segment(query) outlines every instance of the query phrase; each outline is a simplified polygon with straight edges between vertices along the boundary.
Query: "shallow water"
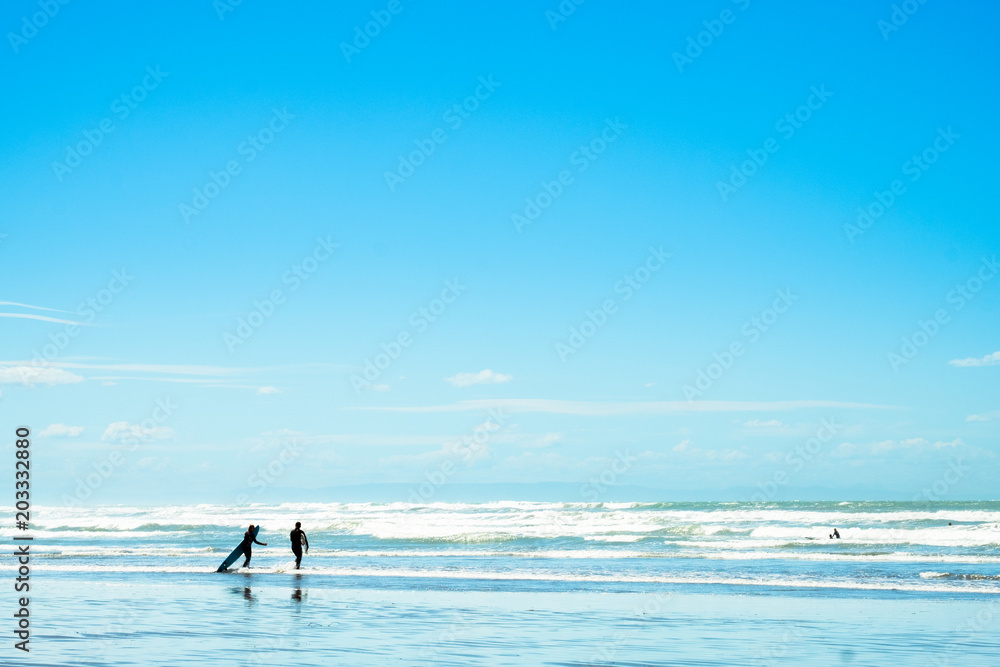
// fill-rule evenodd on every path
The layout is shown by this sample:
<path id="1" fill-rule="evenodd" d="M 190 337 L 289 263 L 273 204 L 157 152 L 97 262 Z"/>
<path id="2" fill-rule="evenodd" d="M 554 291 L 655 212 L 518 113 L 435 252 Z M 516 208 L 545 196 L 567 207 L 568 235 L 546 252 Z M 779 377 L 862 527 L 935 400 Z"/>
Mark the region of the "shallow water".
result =
<path id="1" fill-rule="evenodd" d="M 1000 503 L 917 503 L 629 504 L 494 503 L 433 505 L 332 504 L 297 506 L 37 509 L 33 548 L 31 664 L 143 665 L 197 660 L 205 664 L 533 664 L 745 665 L 750 664 L 1000 664 Z M 263 526 L 250 571 L 213 572 L 252 521 Z M 302 571 L 294 572 L 287 532 L 300 520 L 312 544 Z M 27 664 L 5 646 L 0 664 Z M 843 539 L 826 537 L 835 525 Z"/>

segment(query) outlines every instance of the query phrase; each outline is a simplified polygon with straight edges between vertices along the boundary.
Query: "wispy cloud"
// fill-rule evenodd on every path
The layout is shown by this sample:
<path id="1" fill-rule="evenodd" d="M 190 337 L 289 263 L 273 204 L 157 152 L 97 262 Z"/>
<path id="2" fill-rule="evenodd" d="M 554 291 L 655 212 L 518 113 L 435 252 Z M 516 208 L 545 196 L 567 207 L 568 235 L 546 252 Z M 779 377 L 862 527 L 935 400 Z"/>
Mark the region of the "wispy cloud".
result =
<path id="1" fill-rule="evenodd" d="M 92 324 L 30 313 L 0 312 L 0 317 L 36 320 L 78 326 L 96 326 Z M 0 307 L 12 307 L 61 313 L 74 314 L 70 311 L 62 310 L 16 302 L 4 301 L 0 301 Z"/>
<path id="2" fill-rule="evenodd" d="M 155 364 L 123 363 L 108 363 L 102 364 L 65 361 L 46 361 L 46 367 L 92 370 L 130 372 L 144 372 L 183 375 L 206 376 L 232 375 L 257 369 L 244 369 L 216 366 Z M 14 365 L 31 363 L 24 361 L 0 361 L 0 365 Z"/>
<path id="3" fill-rule="evenodd" d="M 259 387 L 256 392 L 259 395 L 265 395 L 278 394 L 282 392 L 276 387 L 267 385 Z"/>
<path id="4" fill-rule="evenodd" d="M 113 423 L 108 426 L 101 438 L 103 442 L 122 442 L 130 440 L 137 440 L 141 442 L 148 442 L 170 438 L 173 434 L 173 430 L 163 426 L 147 427 L 122 421 Z"/>
<path id="5" fill-rule="evenodd" d="M 937 452 L 956 453 L 960 452 L 966 456 L 984 456 L 988 458 L 994 458 L 993 454 L 978 447 L 970 446 L 960 438 L 956 438 L 950 441 L 933 441 L 920 437 L 897 440 L 886 440 L 862 444 L 847 442 L 842 443 L 832 450 L 833 455 L 838 457 L 873 456 L 884 456 L 900 454 L 923 454 Z"/>
<path id="6" fill-rule="evenodd" d="M 143 457 L 136 462 L 136 468 L 141 469 L 147 469 L 153 471 L 162 471 L 169 465 L 170 459 L 167 457 Z"/>
<path id="7" fill-rule="evenodd" d="M 63 310 L 20 303 L 16 302 L 0 301 L 0 306 L 12 306 L 54 312 L 68 313 L 72 314 L 72 311 Z"/>
<path id="8" fill-rule="evenodd" d="M 84 381 L 83 377 L 62 369 L 46 366 L 35 366 L 26 365 L 22 366 L 0 366 L 0 383 L 21 384 L 27 386 L 32 386 L 36 384 L 55 385 L 80 383 Z"/>
<path id="9" fill-rule="evenodd" d="M 304 373 L 316 371 L 328 372 L 332 369 L 343 369 L 347 367 L 324 363 L 282 365 L 266 367 L 232 367 L 186 364 L 169 364 L 94 362 L 81 358 L 85 361 L 53 360 L 42 363 L 36 361 L 0 360 L 0 382 L 21 382 L 22 377 L 28 379 L 22 383 L 42 382 L 47 384 L 77 382 L 86 379 L 71 371 L 97 371 L 98 374 L 88 375 L 89 379 L 100 380 L 109 385 L 119 381 L 162 382 L 200 384 L 208 387 L 258 390 L 262 386 L 259 380 L 255 382 L 250 378 L 255 375 L 272 375 L 276 373 Z M 63 381 L 47 382 L 36 377 Z M 5 376 L 12 379 L 3 380 Z"/>
<path id="10" fill-rule="evenodd" d="M 611 416 L 716 412 L 766 411 L 786 411 L 813 408 L 856 409 L 892 409 L 896 406 L 886 405 L 818 400 L 780 401 L 767 402 L 759 401 L 670 401 L 648 402 L 607 402 L 542 399 L 479 399 L 461 401 L 449 404 L 428 406 L 354 406 L 345 409 L 414 413 L 434 413 L 482 411 L 492 408 L 504 408 L 516 413 L 541 413 L 589 416 Z"/>
<path id="11" fill-rule="evenodd" d="M 948 362 L 951 365 L 958 367 L 976 367 L 1000 365 L 1000 351 L 998 351 L 980 358 L 975 358 L 955 359 Z"/>
<path id="12" fill-rule="evenodd" d="M 969 415 L 966 419 L 967 422 L 986 422 L 996 420 L 1000 420 L 1000 410 L 994 410 L 979 414 L 975 414 Z"/>
<path id="13" fill-rule="evenodd" d="M 58 360 L 52 360 L 43 364 L 51 367 L 90 370 L 129 372 L 139 372 L 199 376 L 228 376 L 273 371 L 316 371 L 345 370 L 347 366 L 323 363 L 295 364 L 261 367 L 235 367 L 183 364 L 114 363 L 87 363 Z M 0 360 L 0 366 L 21 365 L 33 364 L 31 360 Z"/>
<path id="14" fill-rule="evenodd" d="M 63 319 L 28 313 L 17 313 L 1 312 L 0 317 L 28 319 L 78 326 L 95 326 L 93 324 Z"/>
<path id="15" fill-rule="evenodd" d="M 481 384 L 491 384 L 506 383 L 513 379 L 512 376 L 495 372 L 490 369 L 485 369 L 475 373 L 460 373 L 444 379 L 455 387 L 464 387 Z"/>
<path id="16" fill-rule="evenodd" d="M 58 423 L 56 424 L 51 424 L 40 432 L 39 435 L 45 437 L 67 437 L 74 438 L 79 436 L 85 428 L 81 426 L 69 426 Z"/>
<path id="17" fill-rule="evenodd" d="M 764 421 L 756 419 L 752 419 L 743 423 L 743 426 L 749 428 L 775 428 L 785 426 L 781 421 L 774 419 Z"/>
<path id="18" fill-rule="evenodd" d="M 689 439 L 685 439 L 673 447 L 671 451 L 675 454 L 683 456 L 687 458 L 702 459 L 725 462 L 746 459 L 747 457 L 746 453 L 742 451 L 733 449 L 712 449 L 706 450 L 693 445 Z"/>

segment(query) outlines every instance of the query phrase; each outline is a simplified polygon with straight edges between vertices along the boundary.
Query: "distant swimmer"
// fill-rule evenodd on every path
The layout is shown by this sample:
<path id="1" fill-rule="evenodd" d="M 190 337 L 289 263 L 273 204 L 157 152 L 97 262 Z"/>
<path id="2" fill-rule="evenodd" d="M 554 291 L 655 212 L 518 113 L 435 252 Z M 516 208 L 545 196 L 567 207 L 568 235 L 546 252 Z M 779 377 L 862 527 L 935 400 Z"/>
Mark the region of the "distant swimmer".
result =
<path id="1" fill-rule="evenodd" d="M 295 527 L 290 533 L 291 547 L 293 552 L 296 557 L 296 569 L 299 569 L 303 553 L 302 549 L 305 545 L 305 550 L 307 553 L 309 548 L 307 536 L 301 529 L 301 522 L 296 522 Z"/>
<path id="2" fill-rule="evenodd" d="M 837 529 L 835 528 L 831 537 L 833 538 L 840 539 L 841 537 Z"/>
<path id="3" fill-rule="evenodd" d="M 245 557 L 245 561 L 242 567 L 249 567 L 250 562 L 252 555 L 252 542 L 263 546 L 267 546 L 267 543 L 259 542 L 256 538 L 255 526 L 251 523 L 248 530 L 244 535 L 244 539 L 241 545 Z"/>

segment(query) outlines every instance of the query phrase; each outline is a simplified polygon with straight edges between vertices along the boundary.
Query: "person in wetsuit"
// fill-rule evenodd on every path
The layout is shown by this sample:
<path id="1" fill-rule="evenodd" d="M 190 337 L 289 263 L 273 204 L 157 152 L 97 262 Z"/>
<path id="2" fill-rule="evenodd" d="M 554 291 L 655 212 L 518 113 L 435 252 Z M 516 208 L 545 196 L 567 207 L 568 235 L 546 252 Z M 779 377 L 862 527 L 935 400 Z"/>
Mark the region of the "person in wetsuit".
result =
<path id="1" fill-rule="evenodd" d="M 293 552 L 296 557 L 296 569 L 299 569 L 303 553 L 302 549 L 304 543 L 306 552 L 309 550 L 308 541 L 305 533 L 301 529 L 301 522 L 296 522 L 295 527 L 290 533 L 291 547 Z"/>
<path id="2" fill-rule="evenodd" d="M 248 531 L 244 535 L 243 541 L 241 545 L 245 557 L 245 561 L 242 567 L 248 567 L 252 556 L 252 543 L 256 543 L 263 546 L 267 546 L 267 543 L 257 541 L 254 535 L 254 525 L 250 523 Z"/>

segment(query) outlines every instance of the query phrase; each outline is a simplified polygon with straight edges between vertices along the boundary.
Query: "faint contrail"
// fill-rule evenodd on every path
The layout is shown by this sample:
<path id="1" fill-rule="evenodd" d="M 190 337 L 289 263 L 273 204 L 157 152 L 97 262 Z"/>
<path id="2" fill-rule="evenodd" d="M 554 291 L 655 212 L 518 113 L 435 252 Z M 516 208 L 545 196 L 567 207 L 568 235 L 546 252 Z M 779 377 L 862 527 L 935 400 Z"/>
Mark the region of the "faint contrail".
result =
<path id="1" fill-rule="evenodd" d="M 80 326 L 94 326 L 91 324 L 67 320 L 32 314 L 10 313 L 0 313 L 0 317 L 5 317 L 31 319 Z M 57 311 L 61 313 L 66 311 Z"/>
<path id="2" fill-rule="evenodd" d="M 0 301 L 0 306 L 14 306 L 56 312 L 70 313 L 73 311 L 68 311 L 37 306 L 15 302 Z"/>

